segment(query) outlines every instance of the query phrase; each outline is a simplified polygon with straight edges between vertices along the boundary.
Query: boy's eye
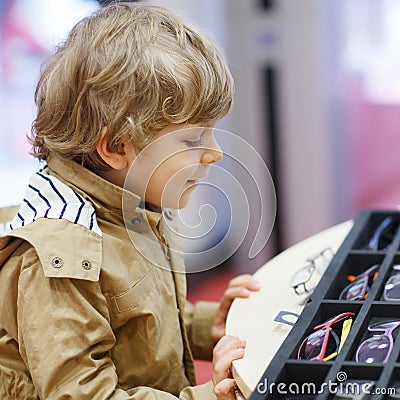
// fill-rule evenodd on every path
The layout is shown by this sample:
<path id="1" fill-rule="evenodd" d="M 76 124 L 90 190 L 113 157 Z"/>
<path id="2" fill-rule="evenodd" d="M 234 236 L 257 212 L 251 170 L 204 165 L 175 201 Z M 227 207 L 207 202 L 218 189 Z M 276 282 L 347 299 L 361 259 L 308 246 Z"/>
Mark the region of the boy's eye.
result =
<path id="1" fill-rule="evenodd" d="M 195 141 L 185 141 L 186 146 L 190 147 L 191 148 L 199 147 L 200 146 L 204 144 L 203 140 L 201 139 L 199 139 Z"/>

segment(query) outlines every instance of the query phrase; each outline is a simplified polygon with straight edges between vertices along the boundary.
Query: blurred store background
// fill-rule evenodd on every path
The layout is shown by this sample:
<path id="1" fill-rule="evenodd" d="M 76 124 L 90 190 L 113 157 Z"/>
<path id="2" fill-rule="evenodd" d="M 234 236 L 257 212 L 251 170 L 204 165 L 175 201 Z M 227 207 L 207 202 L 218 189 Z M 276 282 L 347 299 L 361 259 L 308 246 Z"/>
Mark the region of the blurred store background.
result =
<path id="1" fill-rule="evenodd" d="M 201 0 L 161 0 L 152 2 L 171 8 L 207 30 L 223 48 L 236 82 L 236 96 L 232 112 L 218 127 L 238 135 L 255 147 L 265 161 L 274 180 L 277 197 L 277 213 L 275 227 L 265 250 L 249 261 L 248 252 L 259 210 L 257 195 L 248 188 L 252 217 L 249 234 L 235 256 L 231 268 L 236 272 L 253 272 L 279 251 L 318 231 L 355 216 L 360 208 L 395 208 L 400 202 L 400 20 L 400 2 L 396 0 Z M 21 202 L 31 170 L 37 164 L 29 154 L 30 148 L 26 140 L 35 113 L 33 101 L 34 87 L 39 75 L 40 64 L 76 21 L 99 7 L 99 2 L 91 0 L 0 0 L 0 207 Z M 222 204 L 219 234 L 224 236 L 230 219 L 229 211 Z M 223 160 L 224 167 L 230 169 L 229 160 Z M 265 208 L 273 216 L 273 206 Z"/>

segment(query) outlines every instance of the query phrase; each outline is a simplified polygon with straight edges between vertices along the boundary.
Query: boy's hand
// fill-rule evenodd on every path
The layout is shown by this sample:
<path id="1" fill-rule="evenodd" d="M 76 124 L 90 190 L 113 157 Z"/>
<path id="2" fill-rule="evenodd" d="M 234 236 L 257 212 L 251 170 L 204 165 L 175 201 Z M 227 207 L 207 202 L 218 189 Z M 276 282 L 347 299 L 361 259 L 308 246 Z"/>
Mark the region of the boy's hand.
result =
<path id="1" fill-rule="evenodd" d="M 251 291 L 259 291 L 260 286 L 257 280 L 247 273 L 236 277 L 231 280 L 220 301 L 220 305 L 214 316 L 211 329 L 212 337 L 215 343 L 223 336 L 225 335 L 225 329 L 227 314 L 234 299 L 238 297 L 242 298 L 246 298 L 250 295 Z"/>
<path id="2" fill-rule="evenodd" d="M 213 353 L 213 374 L 214 392 L 218 400 L 235 400 L 236 398 L 235 391 L 236 383 L 232 376 L 230 369 L 233 361 L 242 358 L 244 354 L 244 350 L 246 342 L 236 337 L 230 336 L 223 336 L 218 342 L 214 348 Z"/>

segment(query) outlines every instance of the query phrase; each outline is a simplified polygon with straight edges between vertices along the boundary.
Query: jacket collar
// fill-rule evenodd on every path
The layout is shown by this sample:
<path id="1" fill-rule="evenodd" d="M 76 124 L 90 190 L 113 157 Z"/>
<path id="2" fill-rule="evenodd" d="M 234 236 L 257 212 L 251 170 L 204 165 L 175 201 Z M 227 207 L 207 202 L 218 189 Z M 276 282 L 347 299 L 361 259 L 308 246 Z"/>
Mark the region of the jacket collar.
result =
<path id="1" fill-rule="evenodd" d="M 62 181 L 89 201 L 95 208 L 97 213 L 111 217 L 111 214 L 118 219 L 123 219 L 126 221 L 138 221 L 138 218 L 147 220 L 153 228 L 157 226 L 162 216 L 161 212 L 145 210 L 145 204 L 141 197 L 114 184 L 102 178 L 86 168 L 71 160 L 63 159 L 53 156 L 48 156 L 47 161 L 49 168 L 49 173 Z"/>
<path id="2" fill-rule="evenodd" d="M 109 209 L 123 210 L 122 198 L 133 208 L 138 207 L 141 203 L 141 198 L 135 194 L 128 191 L 107 181 L 86 168 L 71 160 L 57 158 L 53 156 L 49 156 L 47 160 L 50 174 L 54 175 L 69 185 L 75 187 L 80 192 L 84 193 L 95 203 L 100 204 Z"/>

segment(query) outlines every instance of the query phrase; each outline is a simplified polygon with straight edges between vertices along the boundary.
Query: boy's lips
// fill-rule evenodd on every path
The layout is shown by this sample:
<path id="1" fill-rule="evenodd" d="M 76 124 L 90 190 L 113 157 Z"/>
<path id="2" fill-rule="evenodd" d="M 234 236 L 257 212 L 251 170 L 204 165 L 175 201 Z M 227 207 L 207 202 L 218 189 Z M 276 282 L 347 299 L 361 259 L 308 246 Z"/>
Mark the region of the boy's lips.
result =
<path id="1" fill-rule="evenodd" d="M 195 176 L 191 179 L 190 178 L 187 182 L 197 183 L 201 180 L 205 178 L 206 178 L 207 174 L 201 174 L 203 175 Z"/>
<path id="2" fill-rule="evenodd" d="M 197 176 L 193 177 L 193 178 L 186 181 L 186 185 L 192 186 L 194 185 L 198 185 L 202 179 L 204 179 L 207 175 L 208 174 L 203 174 L 205 175 Z"/>
<path id="3" fill-rule="evenodd" d="M 200 180 L 205 178 L 207 176 L 205 175 L 203 176 L 196 177 L 187 181 L 187 183 L 194 184 L 198 184 Z"/>

